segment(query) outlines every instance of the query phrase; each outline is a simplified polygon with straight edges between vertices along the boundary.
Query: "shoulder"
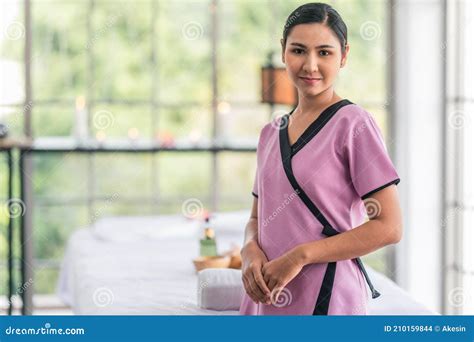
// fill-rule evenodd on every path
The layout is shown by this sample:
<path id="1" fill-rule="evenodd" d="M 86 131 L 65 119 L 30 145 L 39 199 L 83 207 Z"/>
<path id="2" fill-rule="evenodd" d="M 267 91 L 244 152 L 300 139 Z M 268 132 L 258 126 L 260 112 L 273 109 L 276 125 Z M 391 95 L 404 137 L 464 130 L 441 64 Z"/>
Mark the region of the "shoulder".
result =
<path id="1" fill-rule="evenodd" d="M 337 131 L 339 138 L 339 151 L 362 144 L 370 142 L 373 143 L 378 142 L 382 143 L 383 139 L 382 134 L 372 114 L 362 107 L 356 104 L 350 104 L 341 108 L 337 114 Z"/>
<path id="2" fill-rule="evenodd" d="M 350 129 L 354 128 L 362 124 L 368 124 L 372 125 L 375 121 L 371 113 L 364 108 L 359 105 L 353 103 L 345 106 L 340 109 L 337 115 L 337 120 L 339 125 L 346 127 Z"/>
<path id="3" fill-rule="evenodd" d="M 345 136 L 347 141 L 347 138 L 357 136 L 362 132 L 366 131 L 371 132 L 375 134 L 380 134 L 380 130 L 372 114 L 360 105 L 354 104 L 350 104 L 341 108 L 338 112 L 336 116 L 336 124 L 338 132 L 341 136 Z"/>
<path id="4" fill-rule="evenodd" d="M 263 127 L 260 132 L 260 140 L 265 140 L 276 134 L 278 135 L 279 130 L 280 131 L 284 115 L 281 115 L 275 118 L 274 118 Z"/>

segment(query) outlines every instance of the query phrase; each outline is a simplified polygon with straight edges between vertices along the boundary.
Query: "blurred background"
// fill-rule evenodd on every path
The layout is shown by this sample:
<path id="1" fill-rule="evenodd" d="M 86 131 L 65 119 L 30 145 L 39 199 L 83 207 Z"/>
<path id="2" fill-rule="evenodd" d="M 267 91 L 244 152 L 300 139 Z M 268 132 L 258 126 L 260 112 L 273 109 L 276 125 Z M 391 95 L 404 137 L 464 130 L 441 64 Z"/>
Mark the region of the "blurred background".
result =
<path id="1" fill-rule="evenodd" d="M 292 10 L 306 1 L 235 0 L 85 1 L 1 0 L 0 23 L 0 123 L 5 125 L 10 139 L 32 138 L 41 153 L 33 153 L 25 168 L 28 178 L 23 189 L 14 163 L 13 191 L 16 199 L 22 189 L 29 203 L 15 216 L 8 209 L 8 163 L 0 162 L 0 199 L 3 204 L 0 219 L 0 311 L 7 314 L 8 303 L 7 258 L 9 216 L 13 221 L 13 281 L 16 292 L 22 289 L 19 219 L 24 218 L 31 247 L 31 275 L 34 282 L 34 311 L 40 313 L 68 311 L 56 297 L 55 290 L 66 243 L 73 232 L 107 216 L 175 214 L 181 212 L 184 201 L 194 197 L 211 212 L 249 209 L 253 199 L 250 194 L 256 167 L 255 150 L 260 130 L 269 120 L 290 110 L 291 106 L 261 102 L 261 68 L 269 62 L 269 54 L 274 53 L 272 63 L 280 64 L 280 40 L 285 20 Z M 347 66 L 341 70 L 336 87 L 338 94 L 364 107 L 375 117 L 387 141 L 387 146 L 401 176 L 400 190 L 404 213 L 406 234 L 402 243 L 395 248 L 386 248 L 363 258 L 370 266 L 391 278 L 421 302 L 442 313 L 465 314 L 474 312 L 473 286 L 474 258 L 472 253 L 473 175 L 472 105 L 474 101 L 472 59 L 473 7 L 468 1 L 328 0 L 338 10 L 348 26 L 351 49 Z M 131 152 L 95 153 L 90 141 L 117 146 L 140 146 L 155 142 L 173 147 L 173 151 L 149 153 L 138 150 Z M 230 149 L 186 150 L 189 145 L 210 146 L 223 144 Z M 82 146 L 83 152 L 47 152 L 70 146 Z M 22 302 L 18 297 L 13 309 L 20 313 Z M 14 150 L 13 159 L 18 160 L 19 152 Z"/>

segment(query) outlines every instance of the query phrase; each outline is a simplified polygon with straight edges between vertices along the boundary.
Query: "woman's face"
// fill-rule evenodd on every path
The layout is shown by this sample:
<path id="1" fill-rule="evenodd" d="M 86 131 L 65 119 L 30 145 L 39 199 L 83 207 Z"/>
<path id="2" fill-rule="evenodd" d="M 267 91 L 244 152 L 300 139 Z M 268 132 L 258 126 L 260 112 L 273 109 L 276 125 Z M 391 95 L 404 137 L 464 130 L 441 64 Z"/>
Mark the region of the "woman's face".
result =
<path id="1" fill-rule="evenodd" d="M 324 24 L 318 23 L 309 23 L 307 24 L 299 24 L 293 27 L 287 38 L 287 41 L 283 51 L 282 58 L 290 78 L 293 82 L 298 90 L 299 94 L 305 96 L 315 96 L 326 90 L 333 85 L 339 71 L 345 64 L 349 47 L 348 45 L 343 55 L 342 52 L 340 42 L 334 32 Z"/>

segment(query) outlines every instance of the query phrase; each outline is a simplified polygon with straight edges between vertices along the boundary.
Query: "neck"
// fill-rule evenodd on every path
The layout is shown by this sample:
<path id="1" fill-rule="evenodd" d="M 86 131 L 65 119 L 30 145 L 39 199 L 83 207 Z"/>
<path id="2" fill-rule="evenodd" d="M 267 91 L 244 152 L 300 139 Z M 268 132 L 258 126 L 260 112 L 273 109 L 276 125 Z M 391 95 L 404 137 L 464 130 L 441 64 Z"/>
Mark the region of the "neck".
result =
<path id="1" fill-rule="evenodd" d="M 309 96 L 305 95 L 300 92 L 298 94 L 298 104 L 295 110 L 295 114 L 306 116 L 307 115 L 319 115 L 319 113 L 330 105 L 341 99 L 334 91 L 332 86 L 327 89 L 319 94 L 314 96 Z"/>

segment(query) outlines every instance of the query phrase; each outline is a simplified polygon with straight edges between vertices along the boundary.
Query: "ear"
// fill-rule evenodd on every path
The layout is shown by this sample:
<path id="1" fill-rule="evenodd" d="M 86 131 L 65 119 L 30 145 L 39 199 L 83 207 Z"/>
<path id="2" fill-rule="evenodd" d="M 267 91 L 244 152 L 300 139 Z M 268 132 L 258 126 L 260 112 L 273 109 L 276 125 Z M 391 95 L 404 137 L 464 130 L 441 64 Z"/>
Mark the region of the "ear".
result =
<path id="1" fill-rule="evenodd" d="M 350 48 L 349 44 L 346 44 L 345 50 L 342 55 L 341 62 L 341 68 L 343 68 L 345 66 L 347 59 Z"/>
<path id="2" fill-rule="evenodd" d="M 280 40 L 282 51 L 281 55 L 282 61 L 285 65 L 285 50 L 283 38 Z"/>

